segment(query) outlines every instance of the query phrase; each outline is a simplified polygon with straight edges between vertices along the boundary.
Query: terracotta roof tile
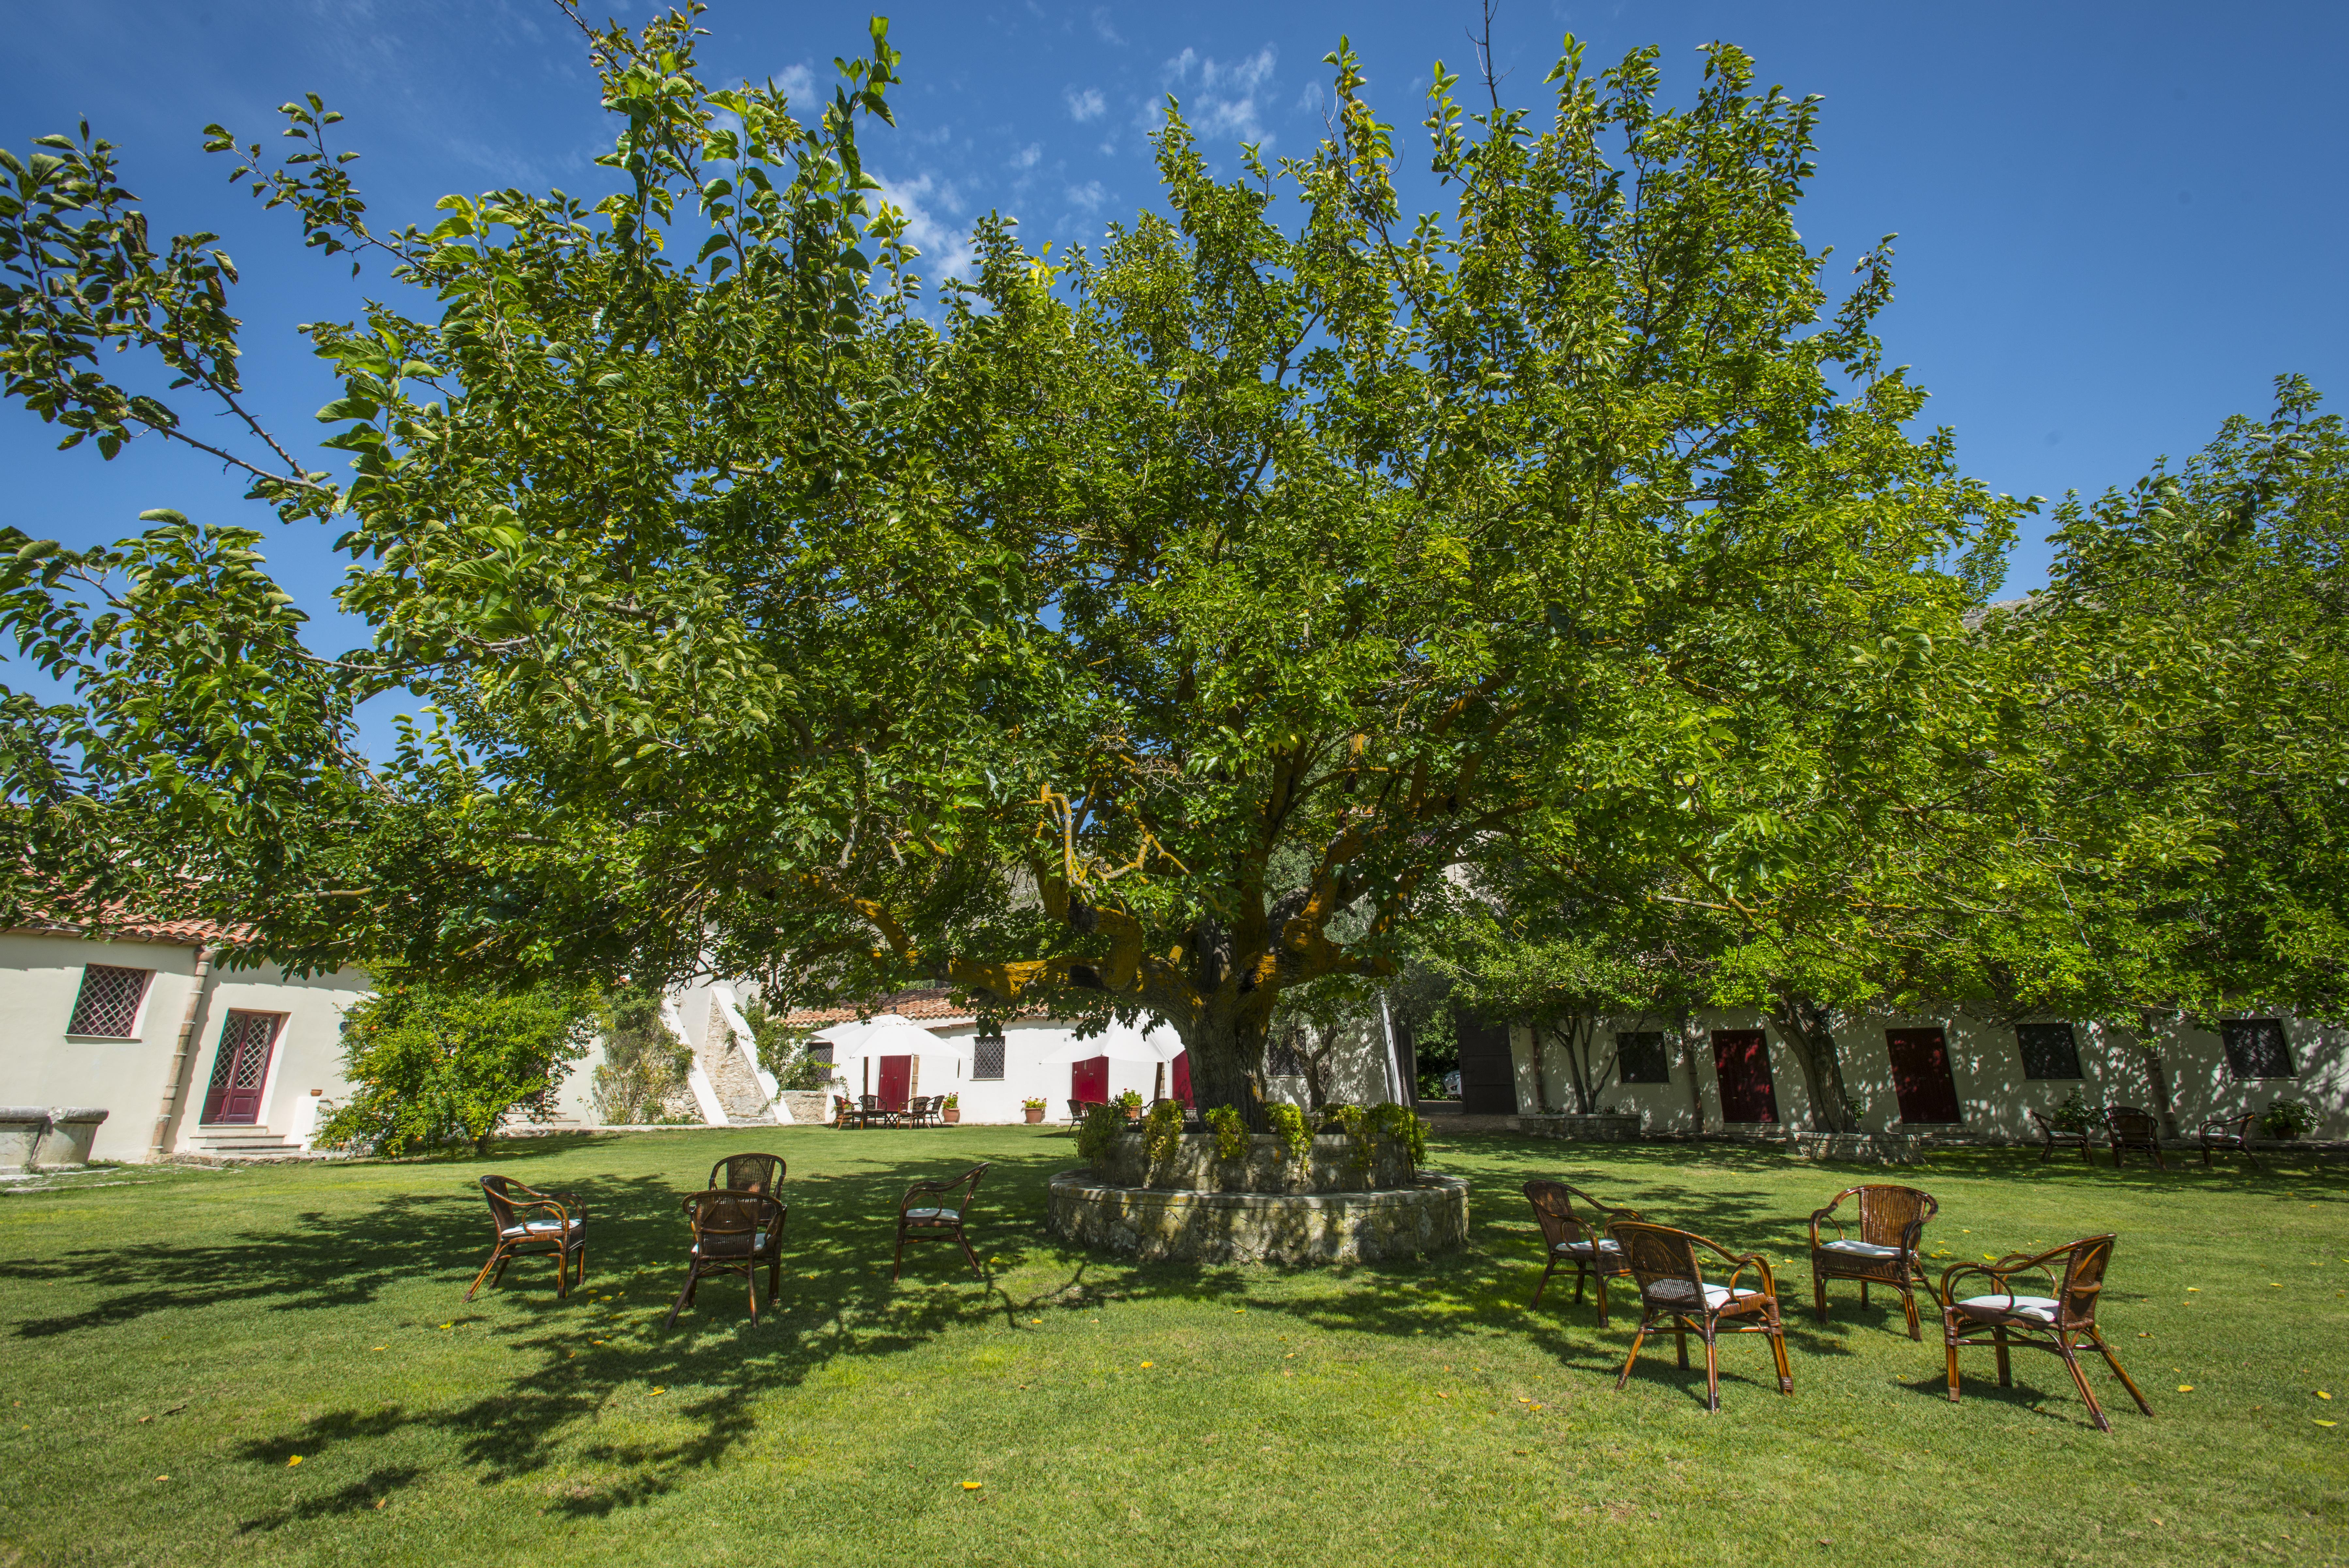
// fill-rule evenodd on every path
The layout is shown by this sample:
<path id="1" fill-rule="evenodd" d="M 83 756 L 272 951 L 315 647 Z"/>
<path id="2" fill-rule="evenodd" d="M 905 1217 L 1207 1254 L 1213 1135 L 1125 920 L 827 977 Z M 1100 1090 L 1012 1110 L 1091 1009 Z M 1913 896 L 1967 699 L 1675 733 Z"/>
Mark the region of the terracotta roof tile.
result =
<path id="1" fill-rule="evenodd" d="M 225 927 L 202 919 L 150 920 L 133 914 L 119 906 L 109 906 L 98 930 L 83 923 L 59 919 L 36 919 L 14 928 L 17 931 L 36 934 L 155 942 L 195 947 L 235 945 L 250 940 L 254 932 L 250 926 Z"/>
<path id="2" fill-rule="evenodd" d="M 954 1002 L 947 987 L 912 989 L 864 1002 L 794 1010 L 784 1016 L 785 1026 L 796 1029 L 822 1027 L 885 1012 L 894 1012 L 909 1020 L 928 1023 L 975 1023 L 978 1014 L 972 1007 Z M 1013 1010 L 1009 1016 L 1017 1018 L 1040 1018 L 1051 1016 L 1048 1007 L 1030 1006 Z"/>

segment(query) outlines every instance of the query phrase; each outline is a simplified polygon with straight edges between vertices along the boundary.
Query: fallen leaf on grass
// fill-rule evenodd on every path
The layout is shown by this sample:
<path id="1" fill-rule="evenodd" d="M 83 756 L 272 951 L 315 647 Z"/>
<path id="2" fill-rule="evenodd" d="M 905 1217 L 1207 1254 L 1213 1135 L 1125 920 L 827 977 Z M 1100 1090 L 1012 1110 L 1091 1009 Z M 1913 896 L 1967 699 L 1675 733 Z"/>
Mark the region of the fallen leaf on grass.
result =
<path id="1" fill-rule="evenodd" d="M 965 1480 L 960 1483 L 962 1490 L 968 1491 L 979 1490 L 982 1486 L 982 1482 L 972 1480 Z"/>
<path id="2" fill-rule="evenodd" d="M 2314 1418 L 2313 1423 L 2321 1427 L 2331 1428 L 2337 1426 L 2336 1421 L 2322 1418 Z"/>
<path id="3" fill-rule="evenodd" d="M 2178 1385 L 2178 1391 L 2182 1393 L 2194 1391 L 2194 1385 Z"/>
<path id="4" fill-rule="evenodd" d="M 158 1475 L 154 1480 L 159 1482 L 171 1480 L 170 1475 Z"/>
<path id="5" fill-rule="evenodd" d="M 302 1455 L 295 1455 L 290 1457 L 287 1462 L 289 1468 L 298 1466 L 303 1460 Z"/>

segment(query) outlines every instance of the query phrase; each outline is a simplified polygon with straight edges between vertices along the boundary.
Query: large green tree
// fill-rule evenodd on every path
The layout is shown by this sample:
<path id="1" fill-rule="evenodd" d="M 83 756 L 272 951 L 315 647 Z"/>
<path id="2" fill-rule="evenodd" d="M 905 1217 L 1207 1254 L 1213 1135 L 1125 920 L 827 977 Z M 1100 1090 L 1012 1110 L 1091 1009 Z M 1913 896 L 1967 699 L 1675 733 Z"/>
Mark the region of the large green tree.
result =
<path id="1" fill-rule="evenodd" d="M 255 495 L 293 517 L 333 518 L 359 569 L 342 598 L 377 629 L 373 649 L 331 663 L 300 651 L 286 612 L 260 643 L 311 683 L 233 682 L 305 717 L 279 746 L 351 804 L 282 829 L 303 869 L 263 912 L 262 944 L 319 962 L 350 948 L 503 973 L 758 971 L 785 992 L 864 996 L 915 980 L 947 981 L 988 1004 L 1159 1012 L 1183 1033 L 1203 1099 L 1256 1109 L 1266 1026 L 1283 991 L 1325 976 L 1378 976 L 1438 886 L 1499 857 L 1626 845 L 1730 901 L 1815 836 L 1867 825 L 1901 782 L 1836 728 L 1789 722 L 1788 708 L 1826 693 L 1845 715 L 1913 702 L 1933 640 L 1980 592 L 2013 508 L 1960 475 L 1947 434 L 1910 435 L 1924 393 L 1883 364 L 1871 323 L 1890 295 L 1888 252 L 1868 252 L 1840 300 L 1795 226 L 1817 109 L 1756 83 L 1745 56 L 1716 47 L 1687 106 L 1665 106 L 1651 49 L 1593 76 L 1570 45 L 1545 111 L 1464 108 L 1439 67 L 1423 126 L 1446 211 L 1407 214 L 1392 179 L 1397 154 L 1349 49 L 1333 54 L 1337 130 L 1311 156 L 1216 177 L 1174 105 L 1158 141 L 1164 204 L 1063 262 L 1023 251 L 1008 222 L 981 227 L 977 279 L 921 316 L 896 215 L 867 207 L 854 129 L 895 76 L 882 36 L 814 128 L 768 89 L 707 90 L 693 76 L 689 16 L 591 35 L 606 104 L 624 118 L 611 195 L 450 197 L 434 229 L 371 232 L 316 104 L 287 106 L 303 162 L 241 165 L 322 247 L 384 256 L 403 293 L 313 335 L 347 382 L 330 409 L 349 480 L 254 460 Z M 103 147 L 84 136 L 20 162 L 8 222 L 9 394 L 105 443 L 181 428 L 176 414 L 95 379 L 96 348 L 128 341 L 173 361 L 185 331 L 152 278 L 203 296 L 198 387 L 225 399 L 234 336 L 201 236 L 154 252 Z M 15 628 L 47 627 L 59 672 L 86 680 L 103 636 L 169 662 L 156 623 L 94 618 L 69 579 L 116 580 L 24 541 L 8 583 Z M 391 683 L 429 698 L 435 721 L 373 773 L 347 755 L 347 702 Z M 114 822 L 145 787 L 125 769 L 78 778 L 39 734 L 19 746 L 21 777 Z M 222 579 L 229 539 L 166 521 L 159 537 Z M 72 722 L 172 725 L 95 692 Z"/>

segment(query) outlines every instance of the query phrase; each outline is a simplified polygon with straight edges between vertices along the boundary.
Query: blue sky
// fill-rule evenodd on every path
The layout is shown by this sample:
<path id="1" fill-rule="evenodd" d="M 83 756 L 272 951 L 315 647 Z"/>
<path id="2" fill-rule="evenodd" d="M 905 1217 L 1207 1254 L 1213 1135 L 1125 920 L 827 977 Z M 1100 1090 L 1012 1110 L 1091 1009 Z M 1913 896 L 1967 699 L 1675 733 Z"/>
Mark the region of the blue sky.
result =
<path id="1" fill-rule="evenodd" d="M 1935 394 L 1926 418 L 1954 428 L 1966 468 L 1998 491 L 2051 495 L 2128 483 L 2159 455 L 2192 452 L 2230 412 L 2263 412 L 2274 374 L 2298 369 L 2337 396 L 2349 389 L 2347 94 L 2333 77 L 2349 44 L 2349 7 L 2334 5 L 1575 4 L 1503 0 L 1495 41 L 1507 91 L 1532 103 L 1565 31 L 1585 37 L 1594 67 L 1654 43 L 1676 93 L 1693 83 L 1699 45 L 1722 37 L 1754 53 L 1764 79 L 1826 98 L 1816 178 L 1800 221 L 1806 236 L 1847 255 L 1897 230 L 1899 298 L 1881 324 L 1890 355 Z M 272 134 L 274 104 L 312 89 L 349 116 L 344 130 L 378 220 L 425 218 L 438 195 L 514 184 L 598 190 L 592 157 L 609 140 L 577 36 L 549 0 L 0 1 L 0 140 L 16 149 L 82 116 L 127 151 L 131 181 L 163 228 L 219 230 L 243 268 L 248 378 L 273 422 L 299 435 L 333 392 L 292 332 L 297 321 L 354 313 L 344 268 L 301 253 L 291 225 L 227 189 L 224 164 L 198 151 L 201 126 L 220 119 L 248 138 Z M 907 83 L 896 95 L 899 127 L 866 145 L 934 262 L 953 265 L 972 219 L 993 208 L 1019 216 L 1028 243 L 1084 241 L 1155 195 L 1143 130 L 1171 90 L 1226 161 L 1241 138 L 1299 154 L 1320 134 L 1329 50 L 1344 32 L 1366 58 L 1372 99 L 1392 119 L 1415 128 L 1433 59 L 1468 68 L 1474 0 L 1409 4 L 919 5 L 891 13 Z M 78 544 L 134 533 L 139 509 L 167 504 L 211 521 L 261 517 L 216 471 L 145 442 L 107 465 L 88 449 L 60 454 L 39 424 L 12 408 L 0 414 L 0 522 Z M 832 57 L 861 50 L 866 6 L 720 0 L 705 19 L 709 73 L 827 85 Z M 362 635 L 323 613 L 340 568 L 319 531 L 274 541 L 272 562 L 336 645 Z M 2027 524 L 2009 591 L 2041 581 L 2046 551 Z"/>

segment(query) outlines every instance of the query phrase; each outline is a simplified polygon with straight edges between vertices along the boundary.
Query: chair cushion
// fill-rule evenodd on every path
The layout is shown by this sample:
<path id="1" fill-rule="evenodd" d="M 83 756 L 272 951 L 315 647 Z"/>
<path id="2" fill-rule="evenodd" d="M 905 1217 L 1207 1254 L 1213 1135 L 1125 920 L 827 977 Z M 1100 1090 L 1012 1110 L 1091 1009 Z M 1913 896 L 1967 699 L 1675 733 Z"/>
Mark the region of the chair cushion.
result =
<path id="1" fill-rule="evenodd" d="M 2020 1318 L 2049 1326 L 2054 1324 L 2059 1303 L 2054 1299 L 2030 1295 L 1994 1294 L 1963 1299 L 1955 1303 L 1961 1311 L 1978 1318 L 1990 1319 L 2003 1317 Z"/>
<path id="2" fill-rule="evenodd" d="M 750 1238 L 738 1233 L 707 1236 L 697 1241 L 692 1251 L 695 1256 L 736 1256 L 762 1251 L 766 1249 L 769 1235 L 761 1231 Z"/>
<path id="3" fill-rule="evenodd" d="M 910 1221 L 924 1221 L 942 1223 L 952 1223 L 959 1220 L 959 1210 L 949 1208 L 927 1207 L 916 1207 L 904 1210 L 904 1218 Z"/>
<path id="4" fill-rule="evenodd" d="M 1891 1260 L 1901 1256 L 1900 1249 L 1848 1240 L 1839 1240 L 1825 1243 L 1820 1248 L 1820 1251 L 1838 1253 L 1857 1258 L 1874 1260 Z"/>
<path id="5" fill-rule="evenodd" d="M 1692 1303 L 1692 1289 L 1687 1282 L 1668 1280 L 1652 1282 L 1644 1289 L 1643 1295 L 1649 1303 L 1661 1306 L 1673 1306 Z M 1764 1292 L 1743 1289 L 1733 1291 L 1727 1287 L 1708 1284 L 1703 1287 L 1703 1305 L 1705 1310 L 1717 1311 L 1733 1303 L 1762 1299 Z"/>
<path id="6" fill-rule="evenodd" d="M 561 1221 L 552 1220 L 533 1220 L 503 1229 L 501 1232 L 502 1239 L 522 1239 L 545 1236 L 550 1237 L 559 1231 L 579 1230 L 584 1224 L 584 1218 L 572 1217 Z"/>
<path id="7" fill-rule="evenodd" d="M 1590 1257 L 1594 1252 L 1593 1243 L 1588 1241 L 1557 1242 L 1552 1249 L 1555 1253 L 1576 1257 Z M 1596 1244 L 1599 1251 L 1609 1254 L 1621 1254 L 1620 1245 L 1612 1240 L 1602 1240 Z"/>

